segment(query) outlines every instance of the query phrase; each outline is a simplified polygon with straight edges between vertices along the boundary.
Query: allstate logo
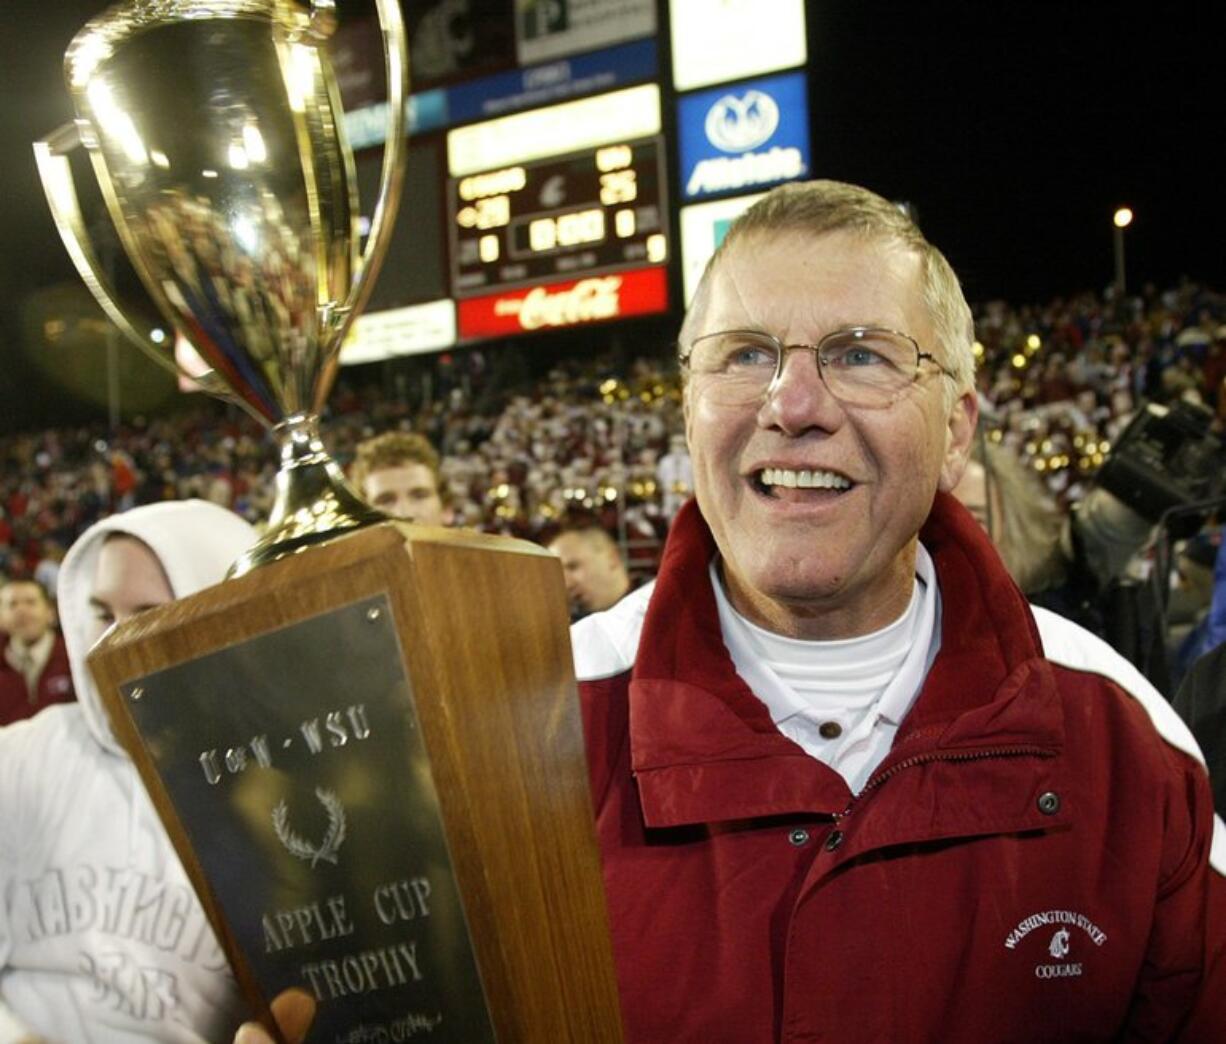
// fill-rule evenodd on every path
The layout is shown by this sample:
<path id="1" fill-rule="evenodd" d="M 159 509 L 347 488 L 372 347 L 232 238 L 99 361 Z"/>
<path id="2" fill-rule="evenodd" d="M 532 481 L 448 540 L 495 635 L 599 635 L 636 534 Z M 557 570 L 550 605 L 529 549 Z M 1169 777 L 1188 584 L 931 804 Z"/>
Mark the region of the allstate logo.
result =
<path id="1" fill-rule="evenodd" d="M 773 98 L 762 91 L 750 89 L 741 98 L 731 94 L 725 95 L 713 104 L 706 116 L 705 132 L 709 141 L 723 152 L 745 152 L 766 142 L 777 129 L 779 121 L 779 109 Z"/>

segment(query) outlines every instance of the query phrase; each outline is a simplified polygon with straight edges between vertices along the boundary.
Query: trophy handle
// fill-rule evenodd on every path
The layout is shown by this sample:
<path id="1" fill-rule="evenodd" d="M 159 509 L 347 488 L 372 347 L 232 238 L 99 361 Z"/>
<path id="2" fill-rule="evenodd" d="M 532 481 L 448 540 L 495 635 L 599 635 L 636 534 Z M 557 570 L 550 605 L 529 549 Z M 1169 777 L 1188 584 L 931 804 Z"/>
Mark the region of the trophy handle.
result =
<path id="1" fill-rule="evenodd" d="M 346 301 L 336 313 L 337 335 L 336 345 L 340 344 L 350 324 L 363 308 L 373 288 L 374 281 L 388 248 L 394 228 L 404 170 L 405 110 L 408 88 L 408 53 L 403 18 L 398 0 L 375 0 L 383 38 L 388 99 L 388 115 L 380 187 L 368 237 L 357 274 Z M 334 0 L 312 0 L 312 20 L 327 18 L 334 7 Z"/>
<path id="2" fill-rule="evenodd" d="M 136 324 L 121 305 L 93 247 L 81 210 L 68 155 L 83 144 L 80 125 L 74 122 L 66 124 L 33 145 L 38 171 L 57 230 L 80 276 L 109 319 L 130 340 L 163 367 L 178 372 L 161 351 L 141 333 Z"/>
<path id="3" fill-rule="evenodd" d="M 199 376 L 186 375 L 168 354 L 143 334 L 122 305 L 94 249 L 81 209 L 68 154 L 84 144 L 80 123 L 75 122 L 64 125 L 33 145 L 37 168 L 57 230 L 77 270 L 90 292 L 114 325 L 152 360 L 177 377 L 187 376 L 212 394 L 236 401 L 223 387 L 211 370 Z"/>

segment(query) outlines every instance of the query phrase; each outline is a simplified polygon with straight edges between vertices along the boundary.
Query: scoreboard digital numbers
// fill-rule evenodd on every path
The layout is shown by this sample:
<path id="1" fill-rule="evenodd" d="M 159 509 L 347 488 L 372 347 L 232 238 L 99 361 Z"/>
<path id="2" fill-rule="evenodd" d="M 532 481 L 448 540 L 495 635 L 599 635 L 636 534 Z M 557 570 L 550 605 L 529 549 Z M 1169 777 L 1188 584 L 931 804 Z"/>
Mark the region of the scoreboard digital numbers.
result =
<path id="1" fill-rule="evenodd" d="M 449 179 L 449 215 L 451 226 L 453 292 L 460 298 L 504 288 L 626 268 L 662 264 L 667 260 L 667 216 L 662 138 L 603 145 L 579 153 L 521 163 Z"/>

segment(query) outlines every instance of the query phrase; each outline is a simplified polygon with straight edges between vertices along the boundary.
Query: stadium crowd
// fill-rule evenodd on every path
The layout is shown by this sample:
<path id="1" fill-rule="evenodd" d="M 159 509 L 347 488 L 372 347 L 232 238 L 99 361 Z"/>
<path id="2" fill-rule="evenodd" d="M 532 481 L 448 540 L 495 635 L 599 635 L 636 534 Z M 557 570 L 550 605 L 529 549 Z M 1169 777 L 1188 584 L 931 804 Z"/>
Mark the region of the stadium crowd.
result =
<path id="1" fill-rule="evenodd" d="M 544 376 L 494 386 L 478 349 L 462 380 L 441 381 L 440 393 L 420 401 L 342 376 L 324 423 L 325 438 L 338 461 L 347 466 L 359 441 L 384 430 L 416 430 L 441 452 L 443 482 L 456 524 L 543 540 L 567 517 L 579 512 L 598 518 L 623 547 L 640 579 L 651 570 L 656 546 L 687 489 L 679 376 L 670 357 L 643 357 L 624 368 L 607 359 L 574 359 L 557 365 Z M 1089 293 L 1024 308 L 993 301 L 976 309 L 978 381 L 985 413 L 985 438 L 1008 447 L 1041 478 L 1061 509 L 1077 502 L 1140 402 L 1193 398 L 1214 411 L 1219 430 L 1226 418 L 1226 296 L 1187 282 L 1163 293 L 1151 288 L 1122 302 Z M 21 433 L 0 439 L 0 577 L 35 578 L 53 591 L 57 561 L 77 536 L 102 516 L 136 504 L 196 497 L 222 504 L 258 524 L 270 508 L 276 455 L 261 427 L 232 407 L 204 399 L 168 417 L 132 422 L 113 432 L 99 425 Z M 454 355 L 439 364 L 454 372 Z M 513 343 L 496 351 L 519 351 Z"/>

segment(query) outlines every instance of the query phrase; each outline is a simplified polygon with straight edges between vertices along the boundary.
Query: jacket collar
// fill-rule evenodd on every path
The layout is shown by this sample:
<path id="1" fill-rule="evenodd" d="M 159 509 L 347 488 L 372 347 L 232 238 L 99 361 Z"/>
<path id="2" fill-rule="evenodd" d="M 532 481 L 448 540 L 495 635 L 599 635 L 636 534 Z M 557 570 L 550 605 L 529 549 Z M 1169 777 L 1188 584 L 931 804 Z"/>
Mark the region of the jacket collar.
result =
<path id="1" fill-rule="evenodd" d="M 722 637 L 707 565 L 717 552 L 712 534 L 692 499 L 679 513 L 670 530 L 630 682 L 630 746 L 645 819 L 649 826 L 736 820 L 797 813 L 837 813 L 849 806 L 852 796 L 841 776 L 805 753 L 776 730 L 767 710 L 736 672 Z M 1055 750 L 1062 745 L 1062 717 L 1050 671 L 1040 664 L 1041 644 L 1030 612 L 983 530 L 952 497 L 939 493 L 920 537 L 934 561 L 943 603 L 941 650 L 880 774 L 908 758 L 956 756 L 987 750 L 1022 747 Z"/>

